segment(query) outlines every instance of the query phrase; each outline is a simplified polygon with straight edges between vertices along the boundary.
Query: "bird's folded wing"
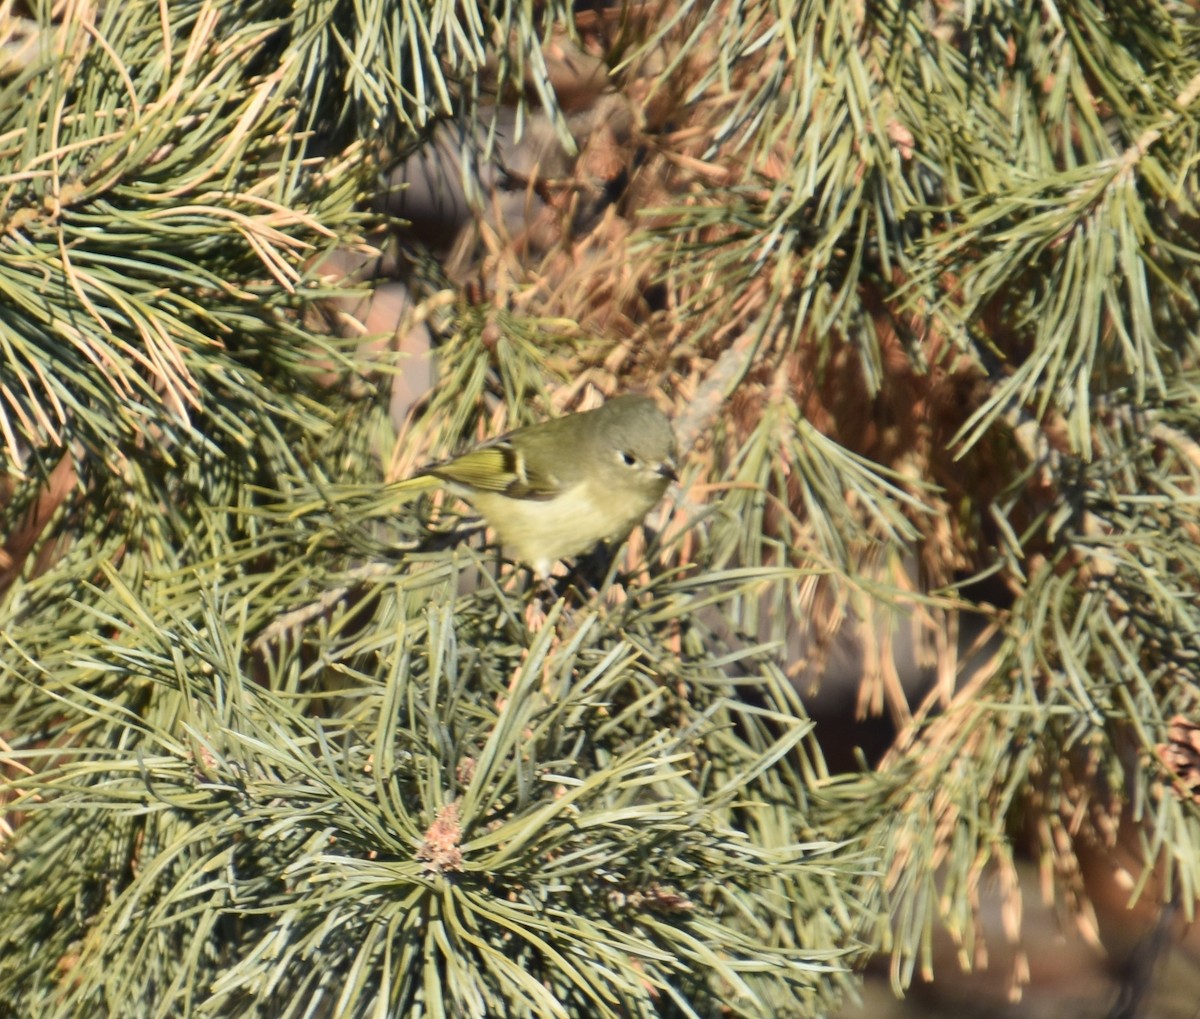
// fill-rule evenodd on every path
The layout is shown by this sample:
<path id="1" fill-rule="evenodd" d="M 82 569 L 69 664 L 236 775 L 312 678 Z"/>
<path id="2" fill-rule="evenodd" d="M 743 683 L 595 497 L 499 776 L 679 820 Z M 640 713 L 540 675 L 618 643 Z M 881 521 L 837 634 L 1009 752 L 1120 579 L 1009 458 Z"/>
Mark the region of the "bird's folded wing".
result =
<path id="1" fill-rule="evenodd" d="M 471 451 L 445 463 L 426 468 L 425 473 L 471 489 L 496 492 L 515 499 L 545 500 L 553 498 L 561 492 L 561 485 L 556 478 L 530 470 L 523 456 L 508 443 L 501 441 Z"/>

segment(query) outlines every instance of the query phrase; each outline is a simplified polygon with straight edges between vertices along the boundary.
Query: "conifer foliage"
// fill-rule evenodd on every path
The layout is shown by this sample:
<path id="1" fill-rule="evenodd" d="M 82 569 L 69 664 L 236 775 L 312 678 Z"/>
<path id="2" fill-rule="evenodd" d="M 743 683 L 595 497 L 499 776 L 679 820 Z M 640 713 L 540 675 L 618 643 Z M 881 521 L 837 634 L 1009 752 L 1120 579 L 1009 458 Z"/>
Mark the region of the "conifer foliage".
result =
<path id="1" fill-rule="evenodd" d="M 925 969 L 935 924 L 974 958 L 981 882 L 993 875 L 1018 907 L 1017 856 L 1031 855 L 1082 924 L 1096 872 L 1132 876 L 1131 902 L 1192 912 L 1200 879 L 1200 542 L 1196 191 L 1200 23 L 1188 2 L 1002 4 L 749 0 L 574 4 L 408 2 L 66 2 L 0 6 L 0 905 L 0 1013 L 27 1016 L 822 1016 L 837 1005 L 868 951 L 889 951 L 898 987 Z M 652 393 L 673 415 L 683 454 L 680 485 L 615 559 L 586 561 L 551 585 L 537 585 L 485 546 L 454 499 L 390 497 L 383 483 L 478 439 L 630 389 Z M 887 716 L 895 737 L 877 760 L 840 753 L 808 719 L 801 695 L 829 691 L 846 641 L 859 649 L 848 683 L 855 716 Z M 432 363 L 437 386 L 406 390 Z M 905 669 L 905 637 L 923 674 Z"/>

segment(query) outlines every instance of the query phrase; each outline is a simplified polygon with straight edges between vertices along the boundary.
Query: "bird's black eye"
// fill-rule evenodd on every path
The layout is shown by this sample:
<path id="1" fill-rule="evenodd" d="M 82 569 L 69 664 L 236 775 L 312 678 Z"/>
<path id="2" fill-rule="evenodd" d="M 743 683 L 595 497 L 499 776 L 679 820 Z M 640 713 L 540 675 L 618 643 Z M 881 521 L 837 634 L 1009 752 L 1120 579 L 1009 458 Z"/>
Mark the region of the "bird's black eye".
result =
<path id="1" fill-rule="evenodd" d="M 627 452 L 618 450 L 618 459 L 627 466 L 631 467 L 635 465 L 637 461 L 633 455 Z"/>

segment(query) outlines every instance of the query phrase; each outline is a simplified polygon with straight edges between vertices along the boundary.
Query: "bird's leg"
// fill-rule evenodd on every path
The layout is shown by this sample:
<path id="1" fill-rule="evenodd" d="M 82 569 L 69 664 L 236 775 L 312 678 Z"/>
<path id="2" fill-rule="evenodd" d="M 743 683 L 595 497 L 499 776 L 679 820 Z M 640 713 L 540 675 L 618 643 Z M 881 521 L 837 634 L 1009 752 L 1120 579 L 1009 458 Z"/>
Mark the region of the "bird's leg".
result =
<path id="1" fill-rule="evenodd" d="M 601 543 L 576 561 L 570 574 L 581 597 L 600 592 L 611 582 L 616 562 L 617 547 L 611 546 L 607 543 Z"/>
<path id="2" fill-rule="evenodd" d="M 555 564 L 550 573 L 543 575 L 534 569 L 529 570 L 532 581 L 529 600 L 526 609 L 526 625 L 530 634 L 536 634 L 543 628 L 548 617 L 547 607 L 555 601 L 566 597 L 566 592 L 560 592 L 560 586 L 568 580 L 570 575 L 560 564 Z"/>

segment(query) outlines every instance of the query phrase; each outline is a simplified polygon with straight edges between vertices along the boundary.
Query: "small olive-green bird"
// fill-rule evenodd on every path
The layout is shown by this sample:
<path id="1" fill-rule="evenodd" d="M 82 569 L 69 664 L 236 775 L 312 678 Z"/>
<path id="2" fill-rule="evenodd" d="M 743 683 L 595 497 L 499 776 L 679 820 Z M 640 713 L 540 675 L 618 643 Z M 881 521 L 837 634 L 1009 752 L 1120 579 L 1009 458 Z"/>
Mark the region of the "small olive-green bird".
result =
<path id="1" fill-rule="evenodd" d="M 518 429 L 452 459 L 423 468 L 418 474 L 393 486 L 397 492 L 443 483 L 472 504 L 490 525 L 513 558 L 532 567 L 539 576 L 547 577 L 555 561 L 585 553 L 603 541 L 621 541 L 660 499 L 671 481 L 676 480 L 675 441 L 669 420 L 648 397 L 623 394 L 597 408 Z"/>

